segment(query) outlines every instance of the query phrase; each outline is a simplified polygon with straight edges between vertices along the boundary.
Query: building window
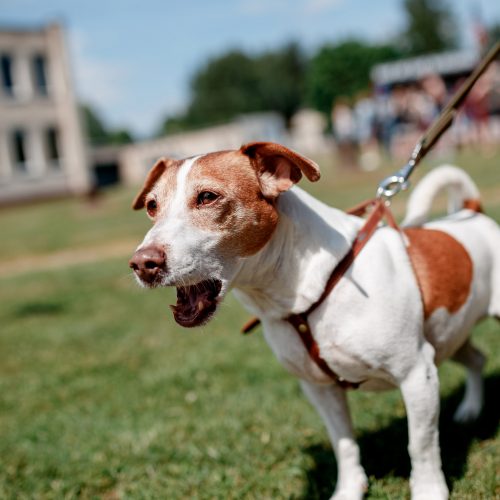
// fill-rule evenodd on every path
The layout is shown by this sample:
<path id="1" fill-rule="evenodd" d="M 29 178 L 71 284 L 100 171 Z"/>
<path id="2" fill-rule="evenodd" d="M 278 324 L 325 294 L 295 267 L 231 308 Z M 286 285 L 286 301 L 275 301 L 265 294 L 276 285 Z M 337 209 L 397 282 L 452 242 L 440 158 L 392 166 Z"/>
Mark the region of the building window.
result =
<path id="1" fill-rule="evenodd" d="M 22 172 L 27 172 L 27 166 L 26 143 L 26 134 L 23 129 L 18 129 L 13 131 L 12 136 L 12 141 L 13 163 L 16 170 Z"/>
<path id="2" fill-rule="evenodd" d="M 45 56 L 41 54 L 36 54 L 38 55 L 33 56 L 32 63 L 33 75 L 35 91 L 36 91 L 38 95 L 46 96 L 48 95 L 47 72 L 47 64 Z"/>
<path id="3" fill-rule="evenodd" d="M 45 144 L 47 159 L 50 167 L 55 168 L 60 168 L 60 158 L 59 137 L 58 130 L 54 127 L 48 127 L 45 132 Z"/>
<path id="4" fill-rule="evenodd" d="M 5 54 L 0 55 L 0 71 L 1 83 L 4 95 L 12 96 L 14 92 L 14 88 L 12 74 L 12 56 Z"/>

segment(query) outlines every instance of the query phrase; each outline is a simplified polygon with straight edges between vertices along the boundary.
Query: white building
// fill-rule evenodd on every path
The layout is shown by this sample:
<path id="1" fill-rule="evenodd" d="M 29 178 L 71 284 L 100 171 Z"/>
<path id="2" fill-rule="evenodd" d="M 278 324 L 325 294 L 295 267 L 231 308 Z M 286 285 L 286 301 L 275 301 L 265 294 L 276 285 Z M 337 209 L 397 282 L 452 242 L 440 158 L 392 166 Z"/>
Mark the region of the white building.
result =
<path id="1" fill-rule="evenodd" d="M 435 54 L 426 55 L 385 63 L 375 65 L 371 71 L 371 78 L 374 84 L 379 87 L 385 86 L 389 86 L 400 83 L 409 83 L 417 81 L 429 74 L 436 74 L 441 75 L 444 79 L 450 77 L 455 79 L 459 76 L 468 75 L 479 61 L 480 55 L 476 50 L 462 50 L 460 51 L 452 51 Z"/>
<path id="2" fill-rule="evenodd" d="M 121 180 L 126 184 L 133 185 L 142 183 L 147 172 L 153 165 L 159 157 L 182 158 L 220 150 L 237 149 L 243 144 L 254 141 L 272 141 L 287 144 L 289 139 L 283 118 L 276 113 L 268 112 L 243 115 L 227 124 L 174 134 L 153 140 L 145 141 L 125 146 L 121 150 L 118 160 Z"/>
<path id="3" fill-rule="evenodd" d="M 89 189 L 90 183 L 85 147 L 71 77 L 68 57 L 61 27 L 55 23 L 37 30 L 17 29 L 0 29 L 0 203 L 7 203 L 19 200 L 59 195 L 84 193 Z"/>

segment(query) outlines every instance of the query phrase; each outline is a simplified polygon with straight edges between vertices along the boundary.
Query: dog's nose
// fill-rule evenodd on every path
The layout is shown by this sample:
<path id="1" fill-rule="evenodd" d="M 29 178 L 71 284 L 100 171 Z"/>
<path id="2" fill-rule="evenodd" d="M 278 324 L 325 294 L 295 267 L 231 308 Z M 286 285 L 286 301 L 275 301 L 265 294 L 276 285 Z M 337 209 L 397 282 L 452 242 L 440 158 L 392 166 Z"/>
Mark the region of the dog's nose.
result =
<path id="1" fill-rule="evenodd" d="M 137 250 L 129 262 L 129 265 L 140 279 L 151 284 L 156 279 L 160 271 L 166 271 L 166 259 L 164 251 L 157 246 L 151 245 Z"/>

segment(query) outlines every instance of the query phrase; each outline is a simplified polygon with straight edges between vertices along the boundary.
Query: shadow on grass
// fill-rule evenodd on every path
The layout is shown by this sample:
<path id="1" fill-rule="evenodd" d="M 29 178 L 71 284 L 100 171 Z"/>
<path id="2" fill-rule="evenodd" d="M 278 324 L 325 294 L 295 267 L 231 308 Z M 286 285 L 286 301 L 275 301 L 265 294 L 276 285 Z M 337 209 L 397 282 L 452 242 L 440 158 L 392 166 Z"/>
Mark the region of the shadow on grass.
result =
<path id="1" fill-rule="evenodd" d="M 491 439 L 497 431 L 500 418 L 500 407 L 497 403 L 498 389 L 500 385 L 500 373 L 485 378 L 485 405 L 480 417 L 475 423 L 468 425 L 456 424 L 453 420 L 453 415 L 463 395 L 464 387 L 460 388 L 441 400 L 440 431 L 440 441 L 444 474 L 452 491 L 454 481 L 464 476 L 468 454 L 473 441 Z M 389 476 L 409 478 L 410 470 L 410 461 L 407 451 L 408 435 L 406 418 L 395 418 L 388 426 L 377 431 L 359 435 L 357 439 L 361 449 L 361 459 L 367 475 L 378 479 Z M 336 482 L 336 464 L 330 445 L 326 443 L 319 443 L 308 447 L 303 451 L 312 457 L 314 464 L 307 472 L 307 483 L 301 499 L 328 499 L 333 492 Z"/>
<path id="2" fill-rule="evenodd" d="M 67 304 L 63 302 L 54 300 L 42 300 L 40 301 L 32 301 L 24 303 L 15 308 L 13 314 L 15 317 L 20 318 L 31 316 L 38 316 L 42 315 L 47 316 L 55 315 L 63 313 L 67 310 Z"/>

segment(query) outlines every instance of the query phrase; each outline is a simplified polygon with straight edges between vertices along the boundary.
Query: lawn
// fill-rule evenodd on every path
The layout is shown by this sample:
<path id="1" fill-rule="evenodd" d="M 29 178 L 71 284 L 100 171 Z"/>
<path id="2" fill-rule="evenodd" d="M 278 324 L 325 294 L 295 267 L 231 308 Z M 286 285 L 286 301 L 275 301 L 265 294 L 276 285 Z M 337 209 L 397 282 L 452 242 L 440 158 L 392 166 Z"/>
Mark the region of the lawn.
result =
<path id="1" fill-rule="evenodd" d="M 128 208 L 133 191 L 113 190 L 93 205 L 77 200 L 62 200 L 24 207 L 7 208 L 0 212 L 0 261 L 5 271 L 0 279 L 0 498 L 64 498 L 143 499 L 152 498 L 329 498 L 335 483 L 335 463 L 322 422 L 302 396 L 296 381 L 276 362 L 259 333 L 243 338 L 237 331 L 248 316 L 230 296 L 213 322 L 198 330 L 183 330 L 172 321 L 168 306 L 175 298 L 170 290 L 143 291 L 136 286 L 127 267 L 127 256 L 110 258 L 99 257 L 99 250 L 119 242 L 132 250 L 149 225 L 144 214 L 133 213 Z M 489 357 L 486 372 L 486 407 L 478 423 L 465 427 L 454 424 L 451 417 L 463 391 L 464 370 L 450 362 L 440 368 L 442 387 L 441 438 L 445 473 L 455 499 L 486 499 L 500 497 L 500 439 L 498 434 L 500 367 L 500 324 L 489 320 L 476 327 L 475 341 Z M 367 498 L 409 499 L 406 418 L 398 391 L 379 394 L 352 392 L 349 396 L 365 469 L 371 480 Z M 342 172 L 323 160 L 324 180 L 310 188 L 317 196 L 343 208 L 371 195 L 384 170 L 368 174 Z M 486 210 L 500 221 L 500 155 L 485 159 L 474 153 L 463 153 L 457 161 L 470 171 L 484 195 Z M 54 252 L 69 252 L 82 249 L 97 249 L 94 261 L 82 264 L 67 258 L 59 270 L 43 268 L 44 257 Z M 32 271 L 16 272 L 16 265 L 26 259 L 34 265 Z M 395 211 L 402 215 L 404 201 L 397 201 Z"/>

